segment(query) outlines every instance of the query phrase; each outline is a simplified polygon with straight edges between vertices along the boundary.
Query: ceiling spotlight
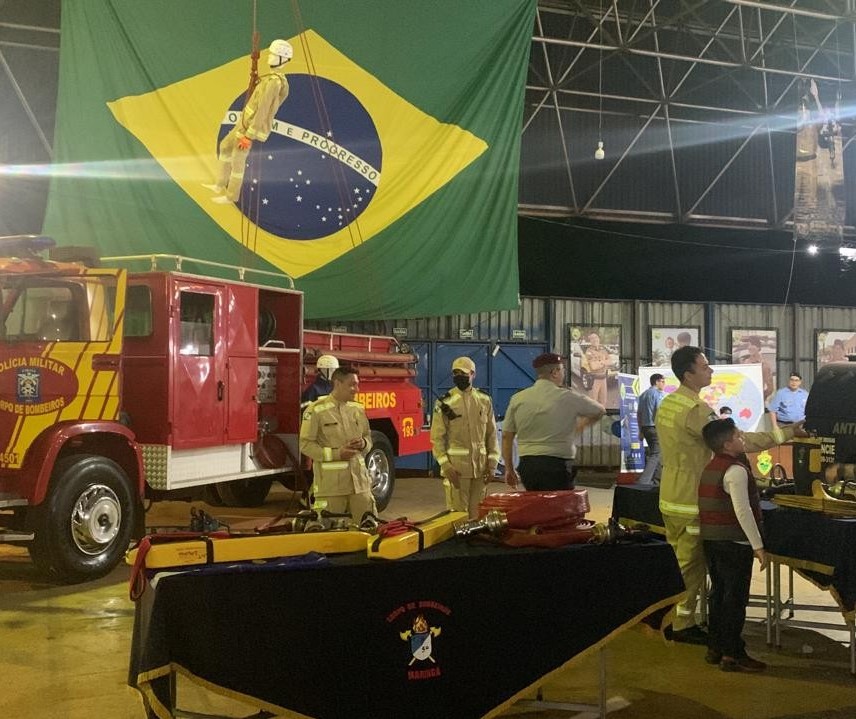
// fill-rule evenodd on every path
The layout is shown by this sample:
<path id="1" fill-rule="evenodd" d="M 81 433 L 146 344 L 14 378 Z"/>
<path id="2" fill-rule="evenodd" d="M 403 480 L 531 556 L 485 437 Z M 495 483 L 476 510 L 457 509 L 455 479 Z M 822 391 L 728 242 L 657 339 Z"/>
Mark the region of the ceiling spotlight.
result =
<path id="1" fill-rule="evenodd" d="M 817 245 L 816 244 L 812 244 L 808 246 L 807 250 L 808 254 L 812 255 L 816 255 L 817 254 L 819 250 Z"/>
<path id="2" fill-rule="evenodd" d="M 604 145 L 603 141 L 598 141 L 598 145 L 595 151 L 594 156 L 596 160 L 603 160 L 605 156 L 605 152 L 603 146 Z"/>

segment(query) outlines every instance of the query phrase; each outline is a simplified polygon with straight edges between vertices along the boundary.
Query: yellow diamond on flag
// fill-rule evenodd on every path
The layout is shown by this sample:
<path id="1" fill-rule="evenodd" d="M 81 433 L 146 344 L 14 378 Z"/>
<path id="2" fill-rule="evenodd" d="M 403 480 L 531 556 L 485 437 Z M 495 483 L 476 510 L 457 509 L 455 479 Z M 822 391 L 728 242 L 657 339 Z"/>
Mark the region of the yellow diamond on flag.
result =
<path id="1" fill-rule="evenodd" d="M 310 73 L 337 84 L 353 95 L 374 123 L 382 156 L 382 166 L 372 178 L 373 197 L 361 207 L 356 221 L 336 220 L 336 214 L 322 219 L 331 227 L 313 238 L 284 237 L 261 228 L 253 228 L 250 249 L 290 275 L 296 278 L 316 270 L 372 238 L 452 180 L 488 148 L 486 142 L 458 126 L 437 121 L 380 82 L 311 30 L 291 40 L 296 56 L 287 66 L 286 78 Z M 221 127 L 228 115 L 227 110 L 248 85 L 249 59 L 242 58 L 145 94 L 120 98 L 107 104 L 117 121 L 142 143 L 171 178 L 238 244 L 247 236 L 247 219 L 235 205 L 213 203 L 211 192 L 202 185 L 213 183 L 217 175 L 216 141 Z M 291 94 L 280 109 L 275 134 L 302 140 L 303 145 L 325 146 L 325 137 L 301 130 L 287 121 L 289 103 L 296 100 Z M 360 148 L 342 143 L 338 153 L 327 154 L 324 159 L 343 164 L 360 156 Z M 259 62 L 260 72 L 267 67 L 265 51 Z M 261 202 L 261 193 L 249 203 L 251 217 L 253 203 Z M 308 47 L 309 63 L 303 49 Z"/>

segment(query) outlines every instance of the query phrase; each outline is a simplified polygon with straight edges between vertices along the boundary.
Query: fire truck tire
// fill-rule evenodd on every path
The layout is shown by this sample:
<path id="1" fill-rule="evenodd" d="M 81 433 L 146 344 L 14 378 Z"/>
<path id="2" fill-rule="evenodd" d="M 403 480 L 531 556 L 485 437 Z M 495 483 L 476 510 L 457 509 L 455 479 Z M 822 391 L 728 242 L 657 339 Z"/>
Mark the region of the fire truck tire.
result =
<path id="1" fill-rule="evenodd" d="M 221 497 L 216 483 L 205 485 L 203 489 L 203 501 L 211 506 L 219 507 L 224 505 L 223 499 Z"/>
<path id="2" fill-rule="evenodd" d="M 374 496 L 378 511 L 383 511 L 388 505 L 393 493 L 395 478 L 394 456 L 391 443 L 383 433 L 373 430 L 371 434 L 372 448 L 366 457 L 366 464 L 372 485 L 372 492 Z"/>
<path id="3" fill-rule="evenodd" d="M 217 489 L 223 504 L 227 506 L 250 507 L 256 507 L 263 504 L 272 485 L 273 479 L 269 477 L 256 477 L 258 478 L 242 479 L 218 483 Z"/>
<path id="4" fill-rule="evenodd" d="M 62 460 L 54 467 L 50 492 L 42 506 L 38 508 L 35 525 L 35 537 L 30 548 L 30 554 L 38 569 L 53 579 L 67 583 L 91 580 L 108 574 L 121 560 L 128 548 L 135 519 L 134 515 L 136 506 L 130 481 L 121 467 L 110 459 L 93 455 L 76 455 Z"/>

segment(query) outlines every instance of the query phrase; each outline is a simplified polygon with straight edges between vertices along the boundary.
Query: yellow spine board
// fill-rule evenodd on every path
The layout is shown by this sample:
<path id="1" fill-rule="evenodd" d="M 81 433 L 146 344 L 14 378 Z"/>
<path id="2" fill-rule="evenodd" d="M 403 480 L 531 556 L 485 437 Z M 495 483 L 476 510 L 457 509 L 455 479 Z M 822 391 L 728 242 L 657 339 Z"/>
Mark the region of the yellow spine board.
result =
<path id="1" fill-rule="evenodd" d="M 408 556 L 419 551 L 420 547 L 420 540 L 418 531 L 410 531 L 403 534 L 380 538 L 379 542 L 377 537 L 370 537 L 367 544 L 367 556 L 371 558 L 396 559 Z M 454 523 L 469 518 L 466 512 L 451 512 L 441 517 L 419 525 L 422 535 L 422 547 L 426 548 L 447 540 L 454 536 Z"/>
<path id="2" fill-rule="evenodd" d="M 203 564 L 214 562 L 230 562 L 302 555 L 311 552 L 330 554 L 362 551 L 371 535 L 363 531 L 350 530 L 241 537 L 234 537 L 204 540 L 189 540 L 152 544 L 145 558 L 145 566 L 150 569 Z M 135 562 L 138 551 L 135 547 L 126 554 L 125 562 L 131 566 Z"/>

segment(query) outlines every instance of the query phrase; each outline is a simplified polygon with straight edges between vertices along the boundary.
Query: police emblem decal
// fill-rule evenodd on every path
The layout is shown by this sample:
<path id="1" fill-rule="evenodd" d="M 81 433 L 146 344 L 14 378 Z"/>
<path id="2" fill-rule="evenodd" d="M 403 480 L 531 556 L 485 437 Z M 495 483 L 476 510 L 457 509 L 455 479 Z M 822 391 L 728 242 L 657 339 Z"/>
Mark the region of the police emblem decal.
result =
<path id="1" fill-rule="evenodd" d="M 17 369 L 17 380 L 16 384 L 17 402 L 29 404 L 40 402 L 41 396 L 41 390 L 40 373 L 39 369 L 30 367 Z"/>

